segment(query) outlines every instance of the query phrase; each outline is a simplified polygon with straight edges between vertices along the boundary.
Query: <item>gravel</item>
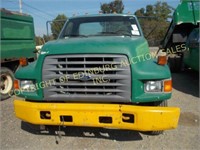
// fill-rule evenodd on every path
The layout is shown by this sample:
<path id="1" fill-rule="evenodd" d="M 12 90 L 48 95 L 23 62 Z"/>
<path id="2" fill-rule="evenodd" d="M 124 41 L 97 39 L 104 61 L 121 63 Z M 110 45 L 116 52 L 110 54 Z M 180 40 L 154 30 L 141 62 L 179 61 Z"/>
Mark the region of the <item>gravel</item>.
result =
<path id="1" fill-rule="evenodd" d="M 49 150 L 53 149 L 88 150 L 96 150 L 101 149 L 110 150 L 115 149 L 132 150 L 136 149 L 161 150 L 169 150 L 184 149 L 189 150 L 193 149 L 195 150 L 200 149 L 199 140 L 200 142 L 200 129 L 199 131 L 200 112 L 199 105 L 200 107 L 199 94 L 199 78 L 198 73 L 193 72 L 188 70 L 179 74 L 172 74 L 173 82 L 173 95 L 169 102 L 169 106 L 176 106 L 181 108 L 181 114 L 178 128 L 173 130 L 165 131 L 164 134 L 157 136 L 152 136 L 142 133 L 135 131 L 120 130 L 116 130 L 97 128 L 75 127 L 62 127 L 61 137 L 57 136 L 58 127 L 49 127 L 49 131 L 38 132 L 39 128 L 23 122 L 16 118 L 14 114 L 13 107 L 13 100 L 17 97 L 13 97 L 7 100 L 0 102 L 1 110 L 0 114 L 1 120 L 0 129 L 1 145 L 0 149 L 5 150 L 16 149 L 25 150 L 23 149 L 36 150 L 40 149 Z"/>

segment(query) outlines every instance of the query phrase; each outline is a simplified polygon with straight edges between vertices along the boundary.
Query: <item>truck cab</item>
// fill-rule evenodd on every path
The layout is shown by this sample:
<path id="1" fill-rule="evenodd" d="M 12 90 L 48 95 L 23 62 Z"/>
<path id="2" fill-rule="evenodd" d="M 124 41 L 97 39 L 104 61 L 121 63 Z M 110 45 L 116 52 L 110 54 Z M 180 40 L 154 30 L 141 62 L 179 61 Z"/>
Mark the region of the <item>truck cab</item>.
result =
<path id="1" fill-rule="evenodd" d="M 17 86 L 16 90 L 17 95 L 25 99 L 14 101 L 15 112 L 17 117 L 29 123 L 41 125 L 65 125 L 99 127 L 104 127 L 145 131 L 150 131 L 154 134 L 158 134 L 167 129 L 172 129 L 177 127 L 180 109 L 175 107 L 167 107 L 167 100 L 170 99 L 172 91 L 172 83 L 170 71 L 166 63 L 165 57 L 159 57 L 155 59 L 154 54 L 150 53 L 147 42 L 143 35 L 142 31 L 137 19 L 134 15 L 112 14 L 89 15 L 70 18 L 65 24 L 57 40 L 46 43 L 42 48 L 41 53 L 36 61 L 29 65 L 18 69 L 15 75 Z"/>

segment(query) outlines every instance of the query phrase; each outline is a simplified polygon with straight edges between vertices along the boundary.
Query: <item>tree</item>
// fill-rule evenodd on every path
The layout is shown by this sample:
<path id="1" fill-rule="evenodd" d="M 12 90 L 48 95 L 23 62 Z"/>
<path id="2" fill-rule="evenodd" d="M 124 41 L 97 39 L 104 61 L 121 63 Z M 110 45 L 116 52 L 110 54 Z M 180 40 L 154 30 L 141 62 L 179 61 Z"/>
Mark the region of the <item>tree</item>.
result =
<path id="1" fill-rule="evenodd" d="M 45 43 L 49 41 L 54 40 L 54 39 L 53 35 L 45 35 L 44 33 L 43 38 Z"/>
<path id="2" fill-rule="evenodd" d="M 101 8 L 100 6 L 102 13 L 106 14 L 107 12 L 107 14 L 112 13 L 123 13 L 124 7 L 122 0 L 115 0 L 109 3 L 107 3 L 101 4 Z"/>
<path id="3" fill-rule="evenodd" d="M 143 30 L 144 35 L 147 39 L 150 45 L 159 45 L 161 41 L 164 37 L 170 23 L 169 24 L 169 19 L 172 17 L 171 14 L 174 9 L 165 2 L 161 2 L 157 1 L 154 5 L 147 5 L 146 8 L 142 8 L 136 11 L 135 14 L 139 19 L 140 24 Z M 139 18 L 142 17 L 141 19 Z"/>
<path id="4" fill-rule="evenodd" d="M 38 46 L 39 45 L 43 45 L 44 43 L 44 42 L 43 38 L 39 36 L 35 36 L 36 45 Z"/>
<path id="5" fill-rule="evenodd" d="M 58 14 L 58 16 L 52 21 L 51 26 L 51 30 L 54 38 L 55 40 L 58 36 L 64 24 L 67 19 L 67 17 L 63 14 Z"/>
<path id="6" fill-rule="evenodd" d="M 53 40 L 54 40 L 54 39 L 53 35 L 45 35 L 44 33 L 43 37 L 39 36 L 35 36 L 35 40 L 37 47 L 39 45 L 43 45 L 47 42 Z"/>

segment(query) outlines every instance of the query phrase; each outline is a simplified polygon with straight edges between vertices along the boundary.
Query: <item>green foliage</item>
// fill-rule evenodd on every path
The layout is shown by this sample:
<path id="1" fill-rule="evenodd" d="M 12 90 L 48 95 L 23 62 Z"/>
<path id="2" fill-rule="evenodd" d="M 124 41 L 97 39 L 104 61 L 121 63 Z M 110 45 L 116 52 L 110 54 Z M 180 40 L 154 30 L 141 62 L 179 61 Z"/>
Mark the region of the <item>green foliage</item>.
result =
<path id="1" fill-rule="evenodd" d="M 49 36 L 44 34 L 43 37 L 39 36 L 35 36 L 36 45 L 39 46 L 37 45 L 42 45 L 49 41 L 54 40 L 54 39 L 53 35 L 51 35 Z"/>
<path id="2" fill-rule="evenodd" d="M 101 8 L 100 6 L 102 13 L 106 14 L 113 13 L 123 13 L 124 7 L 122 0 L 115 0 L 109 3 L 107 3 L 101 4 Z"/>
<path id="3" fill-rule="evenodd" d="M 39 45 L 43 45 L 44 43 L 44 39 L 43 38 L 39 36 L 35 36 L 36 45 L 38 46 Z"/>
<path id="4" fill-rule="evenodd" d="M 151 5 L 147 5 L 146 8 L 142 8 L 136 11 L 135 14 L 139 19 L 140 24 L 143 30 L 144 35 L 147 39 L 151 47 L 152 46 L 159 45 L 160 43 L 164 38 L 166 32 L 170 23 L 169 22 L 170 17 L 171 19 L 171 14 L 173 10 L 174 9 L 165 2 L 161 2 L 159 1 L 155 3 L 157 4 Z M 140 17 L 144 17 L 145 18 L 140 18 Z"/>
<path id="5" fill-rule="evenodd" d="M 58 14 L 58 15 L 53 21 L 51 24 L 51 30 L 54 38 L 55 40 L 58 36 L 64 24 L 67 19 L 67 17 L 63 14 Z"/>
<path id="6" fill-rule="evenodd" d="M 53 35 L 45 35 L 44 33 L 43 37 L 43 41 L 44 39 L 45 43 L 49 41 L 54 40 L 54 39 Z"/>

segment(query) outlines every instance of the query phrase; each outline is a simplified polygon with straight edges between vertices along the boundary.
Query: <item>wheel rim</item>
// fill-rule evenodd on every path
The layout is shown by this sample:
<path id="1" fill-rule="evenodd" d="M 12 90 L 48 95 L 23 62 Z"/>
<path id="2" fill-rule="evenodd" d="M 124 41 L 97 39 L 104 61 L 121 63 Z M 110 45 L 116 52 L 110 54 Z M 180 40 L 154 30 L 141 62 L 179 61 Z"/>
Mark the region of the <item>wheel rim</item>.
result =
<path id="1" fill-rule="evenodd" d="M 8 94 L 11 90 L 13 86 L 13 82 L 11 76 L 5 74 L 1 74 L 1 94 Z"/>

